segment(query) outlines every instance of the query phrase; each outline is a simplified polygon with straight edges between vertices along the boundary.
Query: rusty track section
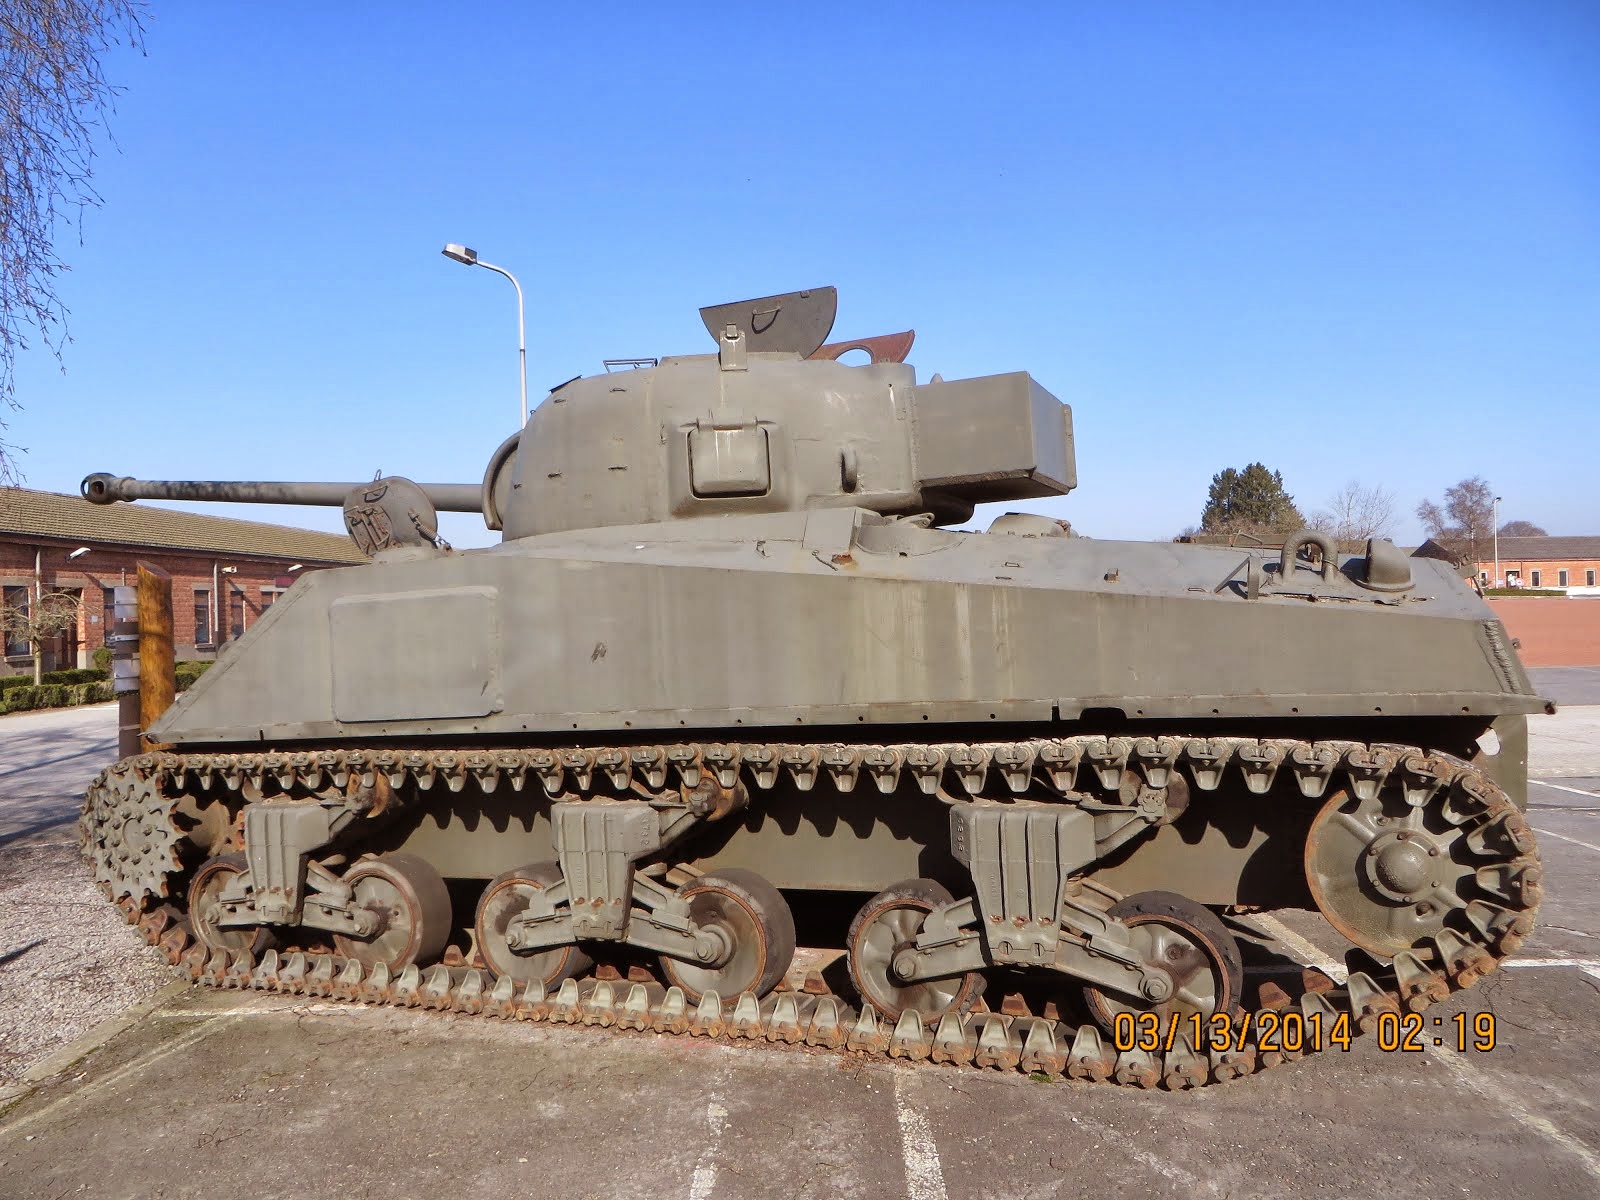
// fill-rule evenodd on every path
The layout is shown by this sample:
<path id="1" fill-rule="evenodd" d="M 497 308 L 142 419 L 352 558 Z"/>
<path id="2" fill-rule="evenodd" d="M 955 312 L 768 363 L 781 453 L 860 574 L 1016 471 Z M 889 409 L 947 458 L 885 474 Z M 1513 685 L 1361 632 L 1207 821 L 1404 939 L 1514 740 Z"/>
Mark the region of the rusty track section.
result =
<path id="1" fill-rule="evenodd" d="M 179 869 L 174 811 L 188 775 L 201 786 L 306 788 L 387 782 L 458 791 L 472 779 L 488 793 L 504 779 L 519 790 L 533 777 L 551 794 L 590 793 L 598 774 L 619 790 L 638 782 L 659 790 L 672 775 L 693 788 L 707 772 L 728 787 L 742 779 L 765 791 L 786 772 L 796 787 L 808 791 L 824 773 L 846 792 L 866 773 L 883 792 L 893 791 L 906 771 L 926 794 L 943 796 L 950 776 L 969 797 L 986 792 L 992 773 L 1016 796 L 1040 783 L 1070 793 L 1081 767 L 1111 790 L 1129 769 L 1157 788 L 1181 770 L 1202 791 L 1217 790 L 1229 769 L 1239 770 L 1248 791 L 1264 794 L 1285 769 L 1307 799 L 1321 798 L 1335 780 L 1361 798 L 1397 784 L 1413 805 L 1438 804 L 1445 820 L 1467 831 L 1481 858 L 1478 883 L 1502 902 L 1462 901 L 1453 924 L 1396 956 L 1390 969 L 1355 970 L 1343 986 L 1308 968 L 1297 998 L 1271 982 L 1261 985 L 1253 1012 L 1299 1013 L 1307 1025 L 1327 1030 L 1345 1018 L 1351 1034 L 1374 1032 L 1386 1015 L 1421 1011 L 1492 972 L 1530 934 L 1541 895 L 1540 869 L 1531 831 L 1508 797 L 1486 775 L 1461 760 L 1407 746 L 1281 739 L 1085 737 L 1000 743 L 865 745 L 720 744 L 491 751 L 338 750 L 254 754 L 143 755 L 115 764 L 90 785 L 81 826 L 85 854 L 101 887 L 169 962 L 200 984 L 499 1018 L 826 1048 L 837 1051 L 1176 1090 L 1226 1081 L 1326 1048 L 1308 1043 L 1297 1051 L 1269 1041 L 1272 1022 L 1242 1021 L 1226 1045 L 1193 1046 L 1184 1034 L 1160 1050 L 1115 1050 L 1096 1025 L 1073 1025 L 1028 1012 L 947 1013 L 930 1029 L 911 1011 L 893 1025 L 835 995 L 788 991 L 724 998 L 710 992 L 693 1005 L 679 988 L 595 977 L 565 981 L 553 995 L 468 965 L 409 966 L 397 973 L 325 953 L 210 954 L 194 939 L 184 913 L 163 899 Z"/>

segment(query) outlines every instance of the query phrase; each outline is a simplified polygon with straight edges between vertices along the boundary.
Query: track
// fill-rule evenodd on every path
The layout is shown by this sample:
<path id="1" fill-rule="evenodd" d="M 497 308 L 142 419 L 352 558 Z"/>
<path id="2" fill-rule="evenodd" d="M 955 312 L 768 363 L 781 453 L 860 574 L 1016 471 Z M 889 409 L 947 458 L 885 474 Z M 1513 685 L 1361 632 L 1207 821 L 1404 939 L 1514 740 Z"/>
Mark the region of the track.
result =
<path id="1" fill-rule="evenodd" d="M 338 750 L 256 754 L 141 755 L 110 767 L 88 789 L 81 827 L 85 854 L 99 884 L 166 959 L 199 983 L 491 1017 L 826 1048 L 837 1051 L 1173 1089 L 1223 1082 L 1321 1050 L 1347 1047 L 1354 1035 L 1403 1030 L 1405 1018 L 1490 974 L 1530 933 L 1540 898 L 1540 870 L 1530 829 L 1508 797 L 1485 775 L 1461 760 L 1405 746 L 1278 739 L 1080 737 L 1007 743 L 822 746 L 723 744 L 465 752 Z M 1241 771 L 1248 790 L 1264 793 L 1282 770 L 1292 773 L 1302 797 L 1319 799 L 1336 780 L 1358 797 L 1398 786 L 1412 805 L 1436 810 L 1470 846 L 1484 898 L 1460 898 L 1447 926 L 1395 956 L 1391 967 L 1354 970 L 1342 988 L 1308 968 L 1297 996 L 1267 982 L 1244 1014 L 1210 1028 L 1139 1030 L 1120 1051 L 1096 1025 L 1075 1026 L 1024 1010 L 946 1014 L 930 1029 L 912 1012 L 890 1027 L 870 1008 L 812 989 L 723 998 L 708 992 L 697 1005 L 655 982 L 593 977 L 567 981 L 552 995 L 537 983 L 521 988 L 447 954 L 447 963 L 392 972 L 327 953 L 206 954 L 181 911 L 164 898 L 182 869 L 177 809 L 185 790 L 221 785 L 234 792 L 345 787 L 352 780 L 458 791 L 472 779 L 488 793 L 507 780 L 518 790 L 532 777 L 554 796 L 570 786 L 587 795 L 601 779 L 616 788 L 664 786 L 669 774 L 693 787 L 707 771 L 729 786 L 741 778 L 765 791 L 785 772 L 805 791 L 825 772 L 845 791 L 866 773 L 886 792 L 908 771 L 925 793 L 942 795 L 947 775 L 975 796 L 997 775 L 1014 795 L 1042 782 L 1068 792 L 1081 765 L 1109 789 L 1130 769 L 1154 787 L 1182 769 L 1201 791 L 1216 790 L 1228 769 Z"/>

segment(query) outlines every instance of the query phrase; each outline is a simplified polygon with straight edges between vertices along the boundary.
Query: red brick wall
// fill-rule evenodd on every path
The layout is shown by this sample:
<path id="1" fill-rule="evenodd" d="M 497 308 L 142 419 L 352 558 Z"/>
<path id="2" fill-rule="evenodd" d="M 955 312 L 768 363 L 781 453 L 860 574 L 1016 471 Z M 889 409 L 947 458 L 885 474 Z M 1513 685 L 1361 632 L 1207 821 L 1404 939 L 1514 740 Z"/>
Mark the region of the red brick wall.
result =
<path id="1" fill-rule="evenodd" d="M 93 650 L 104 645 L 104 588 L 136 583 L 136 565 L 140 560 L 162 568 L 172 575 L 176 649 L 178 659 L 212 657 L 218 632 L 213 629 L 211 645 L 196 645 L 195 589 L 213 589 L 213 565 L 238 568 L 233 574 L 219 574 L 222 593 L 229 601 L 228 610 L 220 621 L 222 637 L 228 636 L 240 606 L 245 629 L 254 624 L 265 610 L 263 587 L 272 588 L 280 577 L 294 578 L 316 568 L 311 563 L 291 575 L 287 569 L 293 561 L 127 548 L 96 547 L 73 561 L 66 557 L 77 543 L 45 544 L 41 574 L 45 591 L 75 588 L 84 591 L 77 629 L 78 661 L 47 663 L 48 670 L 88 663 Z M 35 544 L 10 537 L 0 538 L 0 585 L 34 587 Z M 31 670 L 31 658 L 6 658 L 1 673 Z"/>
<path id="2" fill-rule="evenodd" d="M 1499 561 L 1499 579 L 1508 579 L 1508 572 L 1517 571 L 1521 586 L 1532 587 L 1532 571 L 1540 572 L 1539 587 L 1546 588 L 1588 586 L 1587 571 L 1596 571 L 1597 584 L 1600 584 L 1600 559 L 1576 560 L 1550 560 L 1510 558 L 1502 557 Z M 1491 560 L 1478 563 L 1479 572 L 1494 578 L 1495 562 Z M 1568 581 L 1566 585 L 1559 584 L 1559 573 L 1562 569 L 1568 572 Z"/>
<path id="3" fill-rule="evenodd" d="M 1525 666 L 1600 666 L 1600 598 L 1493 598 L 1488 601 L 1512 637 L 1520 641 L 1519 654 Z"/>

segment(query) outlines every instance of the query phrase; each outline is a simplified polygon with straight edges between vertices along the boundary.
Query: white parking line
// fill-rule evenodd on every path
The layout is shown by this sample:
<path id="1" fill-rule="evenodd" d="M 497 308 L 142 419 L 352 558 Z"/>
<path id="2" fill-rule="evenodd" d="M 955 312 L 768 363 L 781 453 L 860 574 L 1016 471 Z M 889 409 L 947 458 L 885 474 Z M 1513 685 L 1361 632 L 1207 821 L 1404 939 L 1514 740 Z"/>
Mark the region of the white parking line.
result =
<path id="1" fill-rule="evenodd" d="M 1344 982 L 1348 974 L 1347 968 L 1307 939 L 1297 934 L 1272 915 L 1257 912 L 1252 919 L 1278 942 L 1289 949 L 1303 964 L 1313 966 L 1340 983 Z M 1590 974 L 1600 973 L 1600 959 L 1558 956 L 1514 958 L 1504 961 L 1501 967 L 1521 969 L 1560 968 L 1575 969 Z M 1252 975 L 1275 975 L 1281 973 L 1281 969 L 1270 967 L 1249 967 L 1245 973 Z"/>
<path id="2" fill-rule="evenodd" d="M 913 1106 L 906 1093 L 909 1086 L 910 1074 L 901 1072 L 895 1075 L 896 1108 L 901 1137 L 904 1168 L 910 1200 L 948 1200 L 939 1156 L 932 1132 L 925 1115 Z"/>
<path id="3" fill-rule="evenodd" d="M 690 1200 L 708 1200 L 714 1191 L 718 1172 L 715 1160 L 722 1133 L 725 1127 L 728 1110 L 714 1097 L 706 1106 L 706 1117 L 710 1132 L 710 1139 L 700 1155 L 693 1173 L 689 1195 Z"/>
<path id="4" fill-rule="evenodd" d="M 1071 1117 L 1072 1124 L 1096 1134 L 1102 1142 L 1119 1145 L 1119 1152 L 1176 1185 L 1182 1190 L 1175 1193 L 1187 1196 L 1210 1195 L 1225 1198 L 1235 1195 L 1233 1187 L 1218 1180 L 1208 1164 L 1202 1168 L 1207 1171 L 1204 1177 L 1196 1174 L 1150 1150 L 1129 1142 L 1125 1132 L 1112 1125 L 1100 1122 L 1080 1111 Z M 1189 1143 L 1177 1139 L 1174 1144 L 1179 1147 L 1186 1147 Z"/>
<path id="5" fill-rule="evenodd" d="M 1442 1063 L 1465 1087 L 1536 1134 L 1571 1154 L 1592 1178 L 1600 1181 L 1600 1157 L 1585 1144 L 1559 1128 L 1547 1118 L 1532 1111 L 1518 1099 L 1515 1090 L 1494 1084 L 1467 1060 L 1452 1052 L 1425 1045 L 1424 1049 L 1430 1060 Z"/>
<path id="6" fill-rule="evenodd" d="M 1600 853 L 1600 846 L 1537 826 L 1533 826 L 1541 838 L 1547 836 L 1565 841 Z"/>
<path id="7" fill-rule="evenodd" d="M 1529 782 L 1534 783 L 1540 786 L 1600 800 L 1600 793 L 1593 792 L 1564 785 L 1557 784 L 1530 778 Z"/>
<path id="8" fill-rule="evenodd" d="M 1264 913 L 1258 913 L 1253 916 L 1255 922 L 1273 936 L 1275 940 L 1290 948 L 1307 965 L 1313 966 L 1338 982 L 1344 982 L 1348 973 L 1345 967 L 1319 948 L 1290 929 L 1274 917 Z"/>

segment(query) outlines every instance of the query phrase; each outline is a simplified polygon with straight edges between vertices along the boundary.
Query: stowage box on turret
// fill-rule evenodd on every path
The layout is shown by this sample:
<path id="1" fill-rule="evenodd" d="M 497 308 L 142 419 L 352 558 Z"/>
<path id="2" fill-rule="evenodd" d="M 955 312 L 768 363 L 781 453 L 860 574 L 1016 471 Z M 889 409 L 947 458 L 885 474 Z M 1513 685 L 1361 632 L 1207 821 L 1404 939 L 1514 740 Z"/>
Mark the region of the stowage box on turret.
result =
<path id="1" fill-rule="evenodd" d="M 100 886 L 198 979 L 478 1012 L 745 1036 L 1178 1087 L 1229 1077 L 1414 1013 L 1494 968 L 1531 930 L 1541 873 L 1523 806 L 1527 714 L 1543 710 L 1497 618 L 1449 567 L 1375 539 L 1354 556 L 1308 529 L 1278 549 L 1116 542 L 1072 536 L 1062 521 L 1009 512 L 981 533 L 954 530 L 981 504 L 1066 495 L 1077 483 L 1070 410 L 1025 373 L 917 383 L 907 334 L 825 345 L 836 297 L 823 289 L 701 310 L 717 351 L 569 381 L 491 456 L 482 484 L 159 483 L 94 474 L 83 490 L 96 503 L 152 498 L 338 504 L 371 564 L 306 575 L 150 731 L 166 749 L 113 765 L 89 789 L 81 828 Z M 1314 908 L 1363 955 L 1346 982 L 1293 972 L 1246 990 L 1244 954 L 1279 963 L 1249 911 Z M 480 511 L 500 545 L 455 552 L 437 536 L 437 510 Z M 845 971 L 792 977 L 798 911 L 811 940 L 843 948 Z"/>

